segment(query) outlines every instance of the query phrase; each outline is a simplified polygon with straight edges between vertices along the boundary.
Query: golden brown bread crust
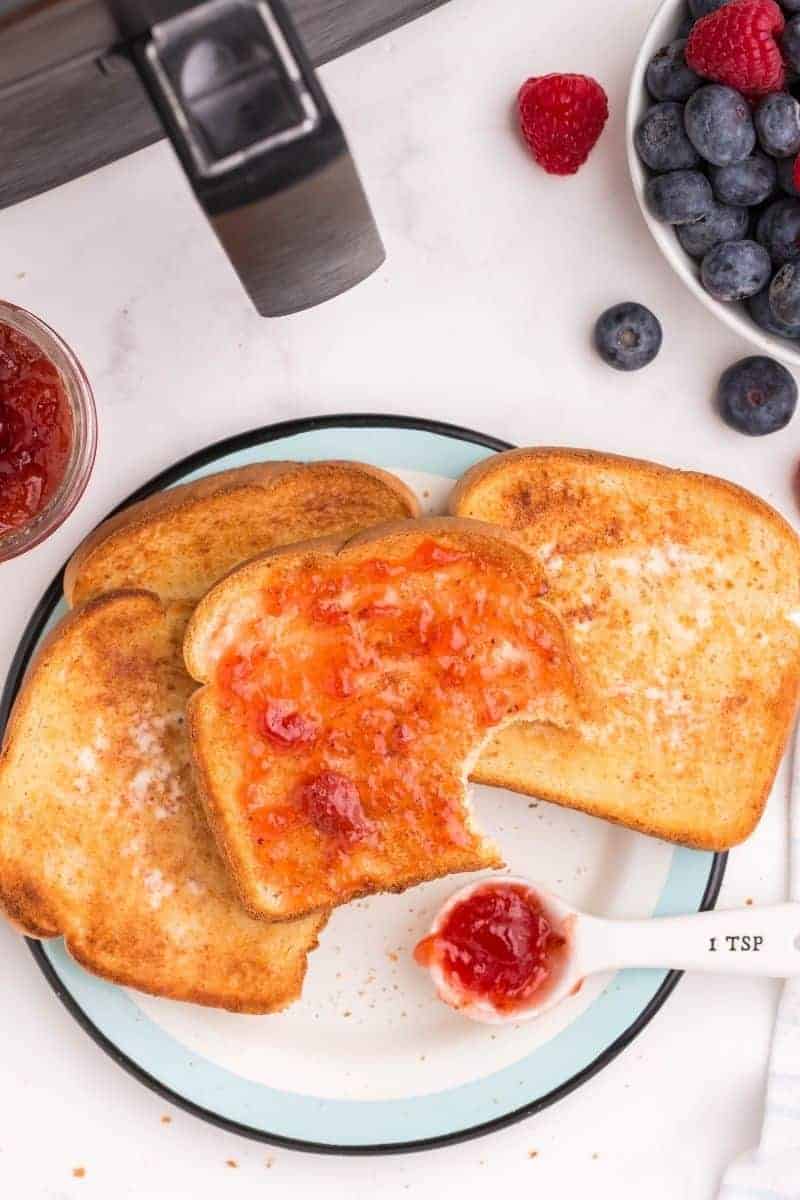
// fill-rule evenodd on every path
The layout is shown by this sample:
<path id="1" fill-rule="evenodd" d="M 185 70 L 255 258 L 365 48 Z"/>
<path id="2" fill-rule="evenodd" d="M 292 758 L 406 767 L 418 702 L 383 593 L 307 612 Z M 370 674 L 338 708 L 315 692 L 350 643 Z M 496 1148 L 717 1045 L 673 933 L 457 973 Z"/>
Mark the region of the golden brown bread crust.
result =
<path id="1" fill-rule="evenodd" d="M 180 645 L 188 609 L 165 609 L 152 593 L 128 591 L 105 596 L 68 615 L 42 644 L 14 706 L 0 759 L 0 903 L 8 916 L 27 936 L 64 936 L 71 955 L 93 973 L 156 995 L 249 1013 L 277 1012 L 300 994 L 308 953 L 315 947 L 325 916 L 274 928 L 252 920 L 241 910 L 208 830 L 194 792 L 182 708 L 194 685 L 181 666 Z"/>
<path id="2" fill-rule="evenodd" d="M 787 618 L 800 613 L 800 543 L 788 523 L 759 498 L 727 481 L 608 454 L 556 448 L 537 448 L 498 455 L 470 470 L 452 491 L 451 512 L 499 522 L 538 558 L 548 580 L 548 597 L 571 631 L 578 660 L 607 710 L 606 722 L 588 721 L 575 731 L 520 725 L 502 732 L 485 751 L 473 775 L 476 780 L 537 795 L 672 841 L 704 849 L 725 849 L 746 838 L 759 820 L 789 735 L 800 689 L 800 649 L 796 624 Z"/>
<path id="3" fill-rule="evenodd" d="M 293 590 L 297 581 L 326 573 L 326 562 L 336 559 L 352 569 L 361 561 L 402 559 L 424 540 L 474 553 L 485 571 L 496 570 L 512 578 L 530 578 L 534 568 L 527 554 L 510 538 L 480 522 L 433 518 L 385 525 L 345 540 L 302 544 L 264 555 L 233 571 L 200 601 L 189 623 L 183 648 L 187 669 L 203 686 L 191 699 L 188 710 L 193 757 L 207 816 L 247 910 L 275 920 L 298 915 L 298 903 L 312 905 L 314 896 L 326 894 L 326 902 L 335 904 L 378 891 L 398 891 L 443 874 L 501 865 L 496 850 L 484 841 L 466 817 L 471 840 L 438 851 L 426 860 L 418 845 L 405 844 L 402 822 L 382 813 L 384 836 L 381 854 L 370 852 L 367 880 L 342 893 L 328 894 L 313 865 L 294 888 L 303 897 L 292 901 L 263 880 L 247 821 L 243 819 L 239 798 L 248 756 L 242 750 L 240 730 L 213 683 L 216 663 L 228 644 L 235 644 L 251 614 L 251 602 L 279 579 L 289 579 Z M 538 697 L 541 714 L 554 722 L 573 720 L 580 706 L 581 681 L 557 620 L 547 606 L 532 598 L 537 617 L 547 629 L 561 654 L 563 690 Z M 484 734 L 436 727 L 437 765 L 448 779 L 460 778 L 465 764 L 485 740 Z M 270 803 L 279 807 L 294 786 L 289 776 L 295 768 L 275 756 L 271 763 Z M 536 597 L 535 585 L 528 592 Z"/>
<path id="4" fill-rule="evenodd" d="M 140 586 L 154 591 L 166 601 L 196 600 L 229 569 L 267 548 L 334 532 L 351 532 L 393 517 L 416 516 L 418 500 L 402 482 L 390 473 L 362 464 L 335 460 L 316 463 L 262 463 L 219 473 L 159 493 L 128 507 L 99 526 L 76 551 L 66 569 L 64 583 L 66 601 L 73 607 L 106 591 Z"/>

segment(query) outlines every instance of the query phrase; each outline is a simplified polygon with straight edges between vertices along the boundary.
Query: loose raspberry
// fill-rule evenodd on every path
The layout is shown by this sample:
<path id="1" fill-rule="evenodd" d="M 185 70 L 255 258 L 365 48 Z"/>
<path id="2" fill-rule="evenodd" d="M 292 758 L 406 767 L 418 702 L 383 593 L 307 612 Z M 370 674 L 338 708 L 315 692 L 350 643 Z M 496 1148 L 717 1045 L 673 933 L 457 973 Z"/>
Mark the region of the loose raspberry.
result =
<path id="1" fill-rule="evenodd" d="M 785 69 L 776 37 L 783 31 L 785 22 L 782 12 L 775 0 L 733 0 L 727 4 L 699 20 L 690 32 L 685 51 L 686 63 L 699 75 L 731 87 L 750 96 L 782 90 L 785 80 Z"/>
<path id="2" fill-rule="evenodd" d="M 537 162 L 549 173 L 560 175 L 574 174 L 586 160 L 601 134 L 608 117 L 608 101 L 603 88 L 592 78 L 576 74 L 552 74 L 542 77 L 528 79 L 522 86 L 518 95 L 519 118 L 522 133 Z"/>

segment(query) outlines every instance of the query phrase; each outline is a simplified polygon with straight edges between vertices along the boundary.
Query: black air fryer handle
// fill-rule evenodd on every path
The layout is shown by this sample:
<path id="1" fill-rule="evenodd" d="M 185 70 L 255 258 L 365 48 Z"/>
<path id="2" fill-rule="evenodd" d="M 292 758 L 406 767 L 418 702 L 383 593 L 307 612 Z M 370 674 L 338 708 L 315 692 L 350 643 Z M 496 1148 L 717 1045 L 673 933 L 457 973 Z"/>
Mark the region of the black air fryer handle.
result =
<path id="1" fill-rule="evenodd" d="M 266 316 L 282 315 L 317 304 L 360 282 L 383 262 L 384 250 L 343 133 L 281 0 L 203 0 L 175 12 L 175 0 L 145 0 L 147 17 L 154 20 L 146 32 L 129 38 L 129 50 L 195 193 L 258 311 Z M 119 0 L 118 20 L 129 36 L 134 24 L 140 29 L 143 10 L 131 0 Z"/>

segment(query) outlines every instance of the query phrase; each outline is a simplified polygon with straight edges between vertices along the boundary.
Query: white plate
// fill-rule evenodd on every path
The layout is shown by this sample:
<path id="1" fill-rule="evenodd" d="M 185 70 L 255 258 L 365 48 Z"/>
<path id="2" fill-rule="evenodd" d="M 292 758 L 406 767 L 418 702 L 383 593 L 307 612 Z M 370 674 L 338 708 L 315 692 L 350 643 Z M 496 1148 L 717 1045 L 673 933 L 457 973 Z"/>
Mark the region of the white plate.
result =
<path id="1" fill-rule="evenodd" d="M 266 1017 L 239 1016 L 145 996 L 93 978 L 68 958 L 61 941 L 30 946 L 61 999 L 99 1044 L 142 1081 L 202 1117 L 260 1139 L 318 1150 L 356 1152 L 418 1149 L 487 1131 L 541 1108 L 587 1079 L 631 1040 L 664 1001 L 679 976 L 657 971 L 632 971 L 590 981 L 579 994 L 536 1022 L 495 1028 L 467 1022 L 435 999 L 427 974 L 415 967 L 409 953 L 443 899 L 469 877 L 426 884 L 399 896 L 378 896 L 335 911 L 310 962 L 302 1000 L 284 1014 Z M 725 857 L 677 848 L 574 812 L 498 789 L 476 788 L 475 807 L 484 828 L 497 839 L 511 872 L 538 880 L 580 908 L 613 917 L 688 912 L 713 905 L 721 882 Z M 495 440 L 448 426 L 399 418 L 361 417 L 295 422 L 262 430 L 213 446 L 163 474 L 138 495 L 225 468 L 268 459 L 352 458 L 389 468 L 415 488 L 429 511 L 441 511 L 453 481 L 475 462 L 504 446 Z M 31 621 L 13 665 L 0 714 L 1 724 L 34 646 L 60 610 L 60 580 L 56 580 Z"/>

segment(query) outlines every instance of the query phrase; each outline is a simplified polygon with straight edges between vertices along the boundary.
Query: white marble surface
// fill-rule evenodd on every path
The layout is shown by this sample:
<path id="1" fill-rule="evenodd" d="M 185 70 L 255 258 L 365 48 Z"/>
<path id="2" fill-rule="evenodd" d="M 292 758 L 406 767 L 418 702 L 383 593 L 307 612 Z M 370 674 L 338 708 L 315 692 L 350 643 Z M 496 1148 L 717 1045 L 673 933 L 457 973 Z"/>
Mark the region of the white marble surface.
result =
<path id="1" fill-rule="evenodd" d="M 622 136 L 627 74 L 650 13 L 650 3 L 539 5 L 527 0 L 455 0 L 443 10 L 323 70 L 324 81 L 347 128 L 388 248 L 386 267 L 357 290 L 313 312 L 269 324 L 255 316 L 163 144 L 0 216 L 0 293 L 42 314 L 73 343 L 95 383 L 101 426 L 100 456 L 87 495 L 64 528 L 43 547 L 1 569 L 0 671 L 4 671 L 32 606 L 60 561 L 108 508 L 154 472 L 208 441 L 276 419 L 355 410 L 417 414 L 457 421 L 515 441 L 582 445 L 637 454 L 723 474 L 749 485 L 797 520 L 791 486 L 800 448 L 800 420 L 773 438 L 749 441 L 723 427 L 709 399 L 719 370 L 748 349 L 689 297 L 656 254 L 629 193 Z M 600 1076 L 554 1109 L 484 1140 L 420 1156 L 368 1160 L 322 1159 L 250 1144 L 170 1109 L 102 1056 L 54 1000 L 23 946 L 6 927 L 0 927 L 0 1187 L 14 1198 L 208 1196 L 360 1196 L 379 1188 L 383 1197 L 479 1196 L 500 1181 L 534 1195 L 709 1200 L 724 1163 L 755 1140 L 776 989 L 767 983 L 688 978 L 642 1036 Z M 610 93 L 612 120 L 589 165 L 573 180 L 549 179 L 527 160 L 510 131 L 510 103 L 521 79 L 555 69 L 595 73 Z M 662 317 L 666 342 L 657 364 L 633 378 L 621 377 L 594 359 L 588 335 L 592 319 L 606 304 L 631 297 L 646 302 Z M 722 898 L 726 905 L 781 898 L 785 879 L 784 795 L 781 783 L 757 834 L 731 858 Z"/>

